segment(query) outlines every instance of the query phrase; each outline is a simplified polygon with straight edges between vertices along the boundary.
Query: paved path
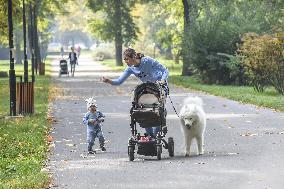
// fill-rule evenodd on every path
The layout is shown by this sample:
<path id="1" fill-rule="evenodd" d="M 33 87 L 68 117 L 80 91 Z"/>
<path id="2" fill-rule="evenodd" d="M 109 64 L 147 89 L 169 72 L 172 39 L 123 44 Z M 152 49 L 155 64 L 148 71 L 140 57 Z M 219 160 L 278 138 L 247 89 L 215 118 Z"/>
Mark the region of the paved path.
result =
<path id="1" fill-rule="evenodd" d="M 130 98 L 131 91 L 138 83 L 137 79 L 133 77 L 119 87 L 110 86 L 100 82 L 99 78 L 103 75 L 116 77 L 121 73 L 115 73 L 92 61 L 90 57 L 82 55 L 79 61 L 79 65 L 76 69 L 74 78 L 62 76 L 58 79 L 58 58 L 53 63 L 53 82 L 63 89 L 64 95 L 60 97 L 51 105 L 56 122 L 52 125 L 53 129 L 51 134 L 54 138 L 50 158 L 50 167 L 53 178 L 53 188 L 83 189 L 100 188 L 139 188 L 170 188 L 227 189 L 282 189 L 284 182 L 284 114 L 272 110 L 259 108 L 252 105 L 247 105 L 234 101 L 201 93 L 197 93 L 181 88 L 171 86 L 171 96 L 177 109 L 180 109 L 182 100 L 189 94 L 195 94 L 203 98 L 208 119 L 208 124 L 205 136 L 205 154 L 201 156 L 195 154 L 196 147 L 190 157 L 184 157 L 183 148 L 184 144 L 178 118 L 175 114 L 169 100 L 167 104 L 168 115 L 167 119 L 169 131 L 168 136 L 174 137 L 175 143 L 175 157 L 170 158 L 164 149 L 161 161 L 157 161 L 155 157 L 147 157 L 136 155 L 134 162 L 129 162 L 127 154 L 127 142 L 130 135 L 129 120 Z M 85 99 L 92 96 L 96 97 L 100 110 L 106 114 L 106 119 L 103 130 L 107 141 L 107 153 L 99 152 L 92 156 L 86 156 L 86 129 L 81 122 L 86 109 Z M 98 148 L 98 140 L 95 147 Z"/>

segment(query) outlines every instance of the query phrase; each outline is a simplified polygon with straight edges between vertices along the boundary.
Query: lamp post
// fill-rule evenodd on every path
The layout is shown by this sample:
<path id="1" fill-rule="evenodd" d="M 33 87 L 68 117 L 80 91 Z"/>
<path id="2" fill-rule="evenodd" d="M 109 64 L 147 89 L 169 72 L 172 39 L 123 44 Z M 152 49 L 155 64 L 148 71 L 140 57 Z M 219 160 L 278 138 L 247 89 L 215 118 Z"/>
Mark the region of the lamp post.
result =
<path id="1" fill-rule="evenodd" d="M 24 47 L 24 82 L 27 83 L 28 81 L 28 67 L 27 54 L 26 39 L 26 17 L 25 4 L 25 0 L 23 0 L 23 31 Z"/>
<path id="2" fill-rule="evenodd" d="M 10 116 L 16 116 L 16 80 L 14 66 L 14 55 L 13 36 L 13 30 L 12 11 L 12 0 L 8 0 L 8 21 L 9 35 L 9 39 L 10 57 L 10 65 L 9 76 L 10 94 Z"/>

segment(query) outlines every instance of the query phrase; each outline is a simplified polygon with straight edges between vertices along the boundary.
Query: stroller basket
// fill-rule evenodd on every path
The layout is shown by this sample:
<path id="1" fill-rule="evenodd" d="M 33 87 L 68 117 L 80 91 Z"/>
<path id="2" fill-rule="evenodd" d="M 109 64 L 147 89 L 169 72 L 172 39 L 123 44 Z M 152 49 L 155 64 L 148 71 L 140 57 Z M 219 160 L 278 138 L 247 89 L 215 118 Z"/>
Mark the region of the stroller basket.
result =
<path id="1" fill-rule="evenodd" d="M 164 116 L 160 116 L 159 112 L 158 111 L 154 111 L 145 109 L 140 109 L 142 110 L 133 110 L 132 117 L 135 121 L 139 123 L 142 128 L 155 127 L 160 126 L 164 119 L 162 117 Z"/>

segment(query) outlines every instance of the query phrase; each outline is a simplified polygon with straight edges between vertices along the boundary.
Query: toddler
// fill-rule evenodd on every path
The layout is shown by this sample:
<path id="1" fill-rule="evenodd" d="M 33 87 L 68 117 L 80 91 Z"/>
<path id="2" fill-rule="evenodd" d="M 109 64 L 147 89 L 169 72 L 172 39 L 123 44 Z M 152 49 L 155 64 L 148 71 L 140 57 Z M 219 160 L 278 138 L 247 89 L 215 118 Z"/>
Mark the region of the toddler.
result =
<path id="1" fill-rule="evenodd" d="M 87 150 L 88 148 L 88 154 L 93 154 L 96 152 L 92 149 L 96 137 L 99 139 L 100 147 L 102 151 L 106 151 L 106 150 L 105 146 L 104 148 L 105 140 L 102 130 L 102 124 L 100 123 L 104 122 L 104 117 L 105 117 L 97 108 L 96 100 L 93 97 L 85 100 L 87 104 L 88 111 L 83 118 L 83 122 L 87 127 L 87 139 L 88 145 Z"/>

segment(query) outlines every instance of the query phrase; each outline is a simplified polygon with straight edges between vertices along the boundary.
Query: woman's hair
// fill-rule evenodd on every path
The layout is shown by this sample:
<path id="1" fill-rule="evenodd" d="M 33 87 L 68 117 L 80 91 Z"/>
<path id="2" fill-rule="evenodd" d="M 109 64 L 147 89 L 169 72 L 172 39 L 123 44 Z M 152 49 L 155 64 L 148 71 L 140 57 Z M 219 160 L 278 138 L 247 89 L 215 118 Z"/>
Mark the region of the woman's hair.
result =
<path id="1" fill-rule="evenodd" d="M 143 55 L 145 54 L 140 53 L 136 53 L 136 51 L 135 50 L 131 48 L 128 48 L 124 51 L 123 56 L 124 58 L 127 57 L 133 58 L 140 59 L 145 56 Z"/>

